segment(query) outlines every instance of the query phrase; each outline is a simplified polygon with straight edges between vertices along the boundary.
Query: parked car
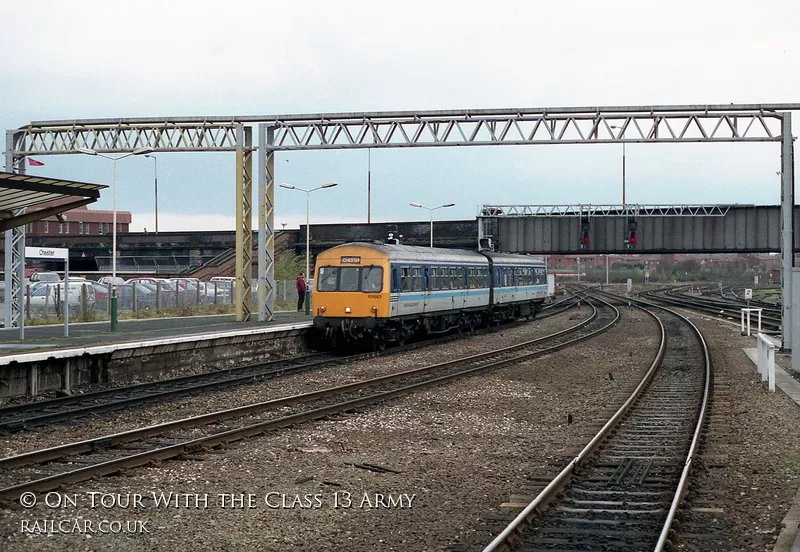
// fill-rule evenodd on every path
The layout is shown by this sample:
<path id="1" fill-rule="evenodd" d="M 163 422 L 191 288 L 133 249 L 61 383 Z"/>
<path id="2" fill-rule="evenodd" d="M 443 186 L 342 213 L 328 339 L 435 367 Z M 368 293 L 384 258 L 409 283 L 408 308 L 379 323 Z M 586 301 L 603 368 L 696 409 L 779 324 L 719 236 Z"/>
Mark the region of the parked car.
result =
<path id="1" fill-rule="evenodd" d="M 98 279 L 98 283 L 106 285 L 110 284 L 123 285 L 125 282 L 124 278 L 118 277 L 117 276 L 115 280 L 112 276 L 105 276 Z"/>
<path id="2" fill-rule="evenodd" d="M 32 282 L 57 282 L 61 281 L 60 275 L 56 272 L 34 272 L 29 279 Z"/>
<path id="3" fill-rule="evenodd" d="M 155 286 L 141 282 L 134 281 L 117 286 L 117 302 L 119 310 L 133 310 L 134 288 L 136 296 L 136 306 L 141 309 L 154 308 L 156 304 L 156 299 Z"/>
<path id="4" fill-rule="evenodd" d="M 65 284 L 63 283 L 47 283 L 31 288 L 29 301 L 31 314 L 55 314 L 57 305 L 64 303 L 65 297 Z M 71 281 L 68 283 L 69 289 L 69 302 L 70 310 L 74 312 L 79 312 L 82 307 L 83 290 L 86 289 L 86 305 L 88 309 L 92 309 L 96 301 L 95 287 L 89 282 L 75 282 Z"/>

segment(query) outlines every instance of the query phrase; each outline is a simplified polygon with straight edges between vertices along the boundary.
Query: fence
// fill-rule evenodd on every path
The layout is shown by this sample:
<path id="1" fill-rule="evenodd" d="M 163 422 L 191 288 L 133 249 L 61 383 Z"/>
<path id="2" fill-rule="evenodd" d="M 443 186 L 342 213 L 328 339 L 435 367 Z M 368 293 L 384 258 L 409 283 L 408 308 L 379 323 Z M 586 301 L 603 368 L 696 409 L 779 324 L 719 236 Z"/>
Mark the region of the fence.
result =
<path id="1" fill-rule="evenodd" d="M 758 372 L 761 376 L 761 382 L 768 380 L 768 387 L 770 392 L 775 392 L 775 350 L 776 346 L 773 340 L 769 337 L 761 333 L 757 333 L 757 368 Z"/>
<path id="2" fill-rule="evenodd" d="M 193 279 L 167 280 L 143 279 L 116 286 L 118 312 L 139 314 L 143 311 L 169 311 L 168 315 L 189 316 L 196 314 L 208 314 L 208 308 L 203 312 L 192 312 L 193 309 L 199 311 L 204 307 L 222 307 L 235 304 L 235 283 L 231 281 L 204 282 Z M 70 278 L 69 308 L 71 317 L 87 319 L 110 313 L 111 285 L 82 280 L 74 281 Z M 63 282 L 26 285 L 24 311 L 27 320 L 44 319 L 63 316 Z M 276 281 L 275 300 L 275 311 L 295 310 L 298 297 L 294 281 Z M 257 303 L 257 289 L 255 283 L 251 289 L 253 305 Z"/>

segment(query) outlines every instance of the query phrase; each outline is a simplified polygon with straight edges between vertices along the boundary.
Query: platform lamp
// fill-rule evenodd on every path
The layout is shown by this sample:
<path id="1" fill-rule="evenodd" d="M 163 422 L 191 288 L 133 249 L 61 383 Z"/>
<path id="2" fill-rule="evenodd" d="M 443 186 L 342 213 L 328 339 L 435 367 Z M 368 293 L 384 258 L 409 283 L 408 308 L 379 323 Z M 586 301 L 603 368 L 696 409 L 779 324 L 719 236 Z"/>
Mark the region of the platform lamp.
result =
<path id="1" fill-rule="evenodd" d="M 282 183 L 278 186 L 287 189 L 297 190 L 306 193 L 306 271 L 305 273 L 307 283 L 309 279 L 310 261 L 310 200 L 309 200 L 311 192 L 322 189 L 335 187 L 339 184 L 335 182 L 330 182 L 323 185 L 310 189 L 303 189 L 287 183 Z M 306 315 L 310 314 L 310 296 L 307 289 L 305 300 L 305 313 Z"/>
<path id="2" fill-rule="evenodd" d="M 112 289 L 110 303 L 111 331 L 115 333 L 117 324 L 116 268 L 117 254 L 117 212 L 116 203 L 117 161 L 135 155 L 145 155 L 153 152 L 153 148 L 143 148 L 137 149 L 130 153 L 124 154 L 116 157 L 98 152 L 88 148 L 79 147 L 75 150 L 86 155 L 98 156 L 112 160 L 114 164 L 113 182 L 112 186 L 113 204 L 113 215 L 112 219 L 113 223 L 112 236 Z"/>
<path id="3" fill-rule="evenodd" d="M 434 237 L 433 228 L 433 211 L 438 209 L 450 207 L 455 206 L 455 203 L 450 203 L 431 208 L 430 207 L 426 207 L 418 203 L 413 202 L 409 204 L 414 207 L 425 209 L 429 210 L 430 216 L 430 247 L 433 248 L 433 242 L 434 244 L 433 235 Z"/>

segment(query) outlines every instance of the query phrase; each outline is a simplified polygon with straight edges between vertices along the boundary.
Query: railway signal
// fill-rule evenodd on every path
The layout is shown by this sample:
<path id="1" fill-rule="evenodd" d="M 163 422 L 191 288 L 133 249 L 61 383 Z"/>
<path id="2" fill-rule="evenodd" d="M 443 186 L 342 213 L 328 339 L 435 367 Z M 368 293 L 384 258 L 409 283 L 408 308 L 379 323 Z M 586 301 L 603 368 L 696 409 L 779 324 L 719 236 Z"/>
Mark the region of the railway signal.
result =
<path id="1" fill-rule="evenodd" d="M 637 242 L 636 231 L 638 226 L 636 220 L 632 217 L 628 217 L 628 236 L 625 242 L 625 247 L 628 249 L 635 249 Z"/>
<path id="2" fill-rule="evenodd" d="M 581 217 L 581 228 L 580 249 L 588 249 L 590 244 L 590 235 L 589 237 L 590 222 L 588 217 Z"/>

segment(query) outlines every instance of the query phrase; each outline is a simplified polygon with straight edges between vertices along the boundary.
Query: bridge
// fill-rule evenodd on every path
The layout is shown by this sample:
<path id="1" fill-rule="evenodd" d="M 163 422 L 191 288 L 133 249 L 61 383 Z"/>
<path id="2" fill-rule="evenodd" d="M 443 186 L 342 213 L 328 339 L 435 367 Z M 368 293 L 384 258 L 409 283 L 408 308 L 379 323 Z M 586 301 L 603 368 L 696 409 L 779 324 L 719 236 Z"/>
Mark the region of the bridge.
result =
<path id="1" fill-rule="evenodd" d="M 571 206 L 489 205 L 482 207 L 479 222 L 482 238 L 496 250 L 508 252 L 538 254 L 622 254 L 629 252 L 644 254 L 694 253 L 748 253 L 781 251 L 781 207 L 748 205 L 606 206 L 578 205 Z M 794 252 L 799 251 L 797 234 L 800 229 L 800 208 L 794 207 Z"/>

